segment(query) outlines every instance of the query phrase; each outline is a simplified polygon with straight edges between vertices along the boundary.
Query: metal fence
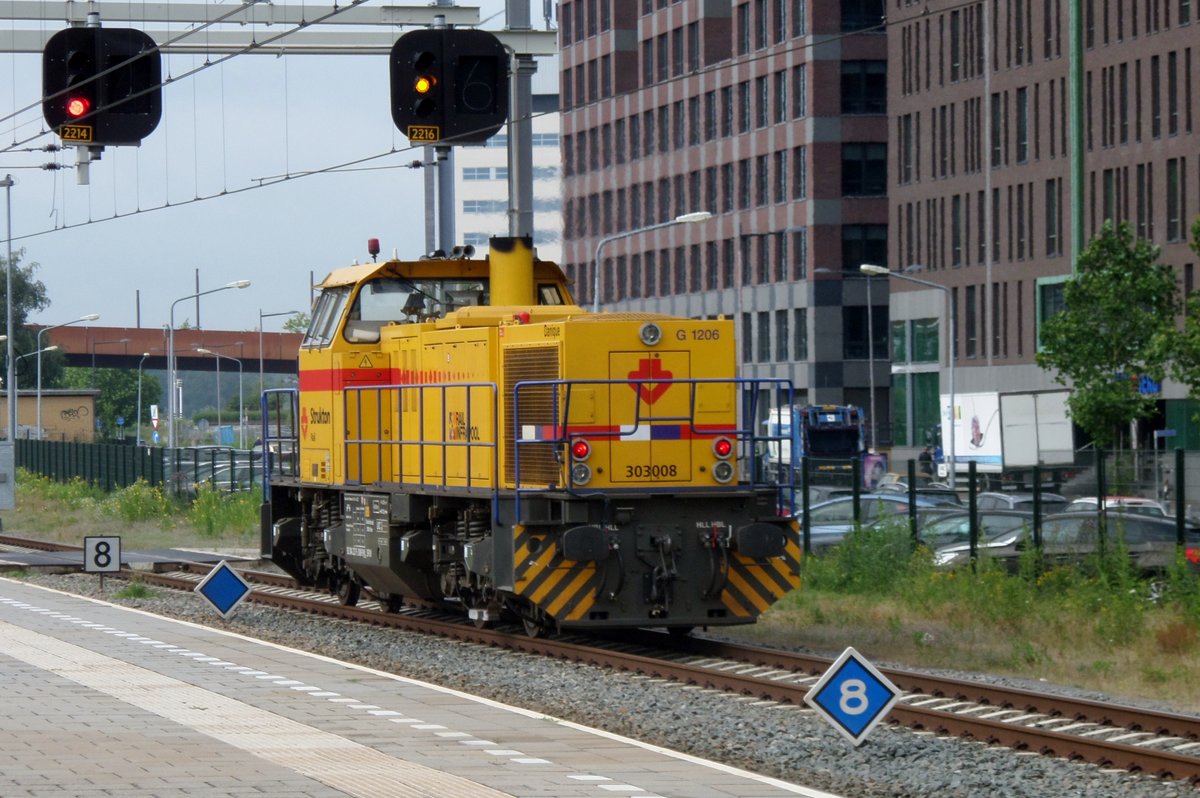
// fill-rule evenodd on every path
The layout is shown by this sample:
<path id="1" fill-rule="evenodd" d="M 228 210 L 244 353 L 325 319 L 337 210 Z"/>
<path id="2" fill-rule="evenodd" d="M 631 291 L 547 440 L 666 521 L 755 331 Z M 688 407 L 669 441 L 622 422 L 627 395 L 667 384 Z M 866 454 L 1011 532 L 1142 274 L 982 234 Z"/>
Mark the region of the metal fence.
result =
<path id="1" fill-rule="evenodd" d="M 78 479 L 107 491 L 128 487 L 141 480 L 179 498 L 192 499 L 204 484 L 224 493 L 249 490 L 261 476 L 261 451 L 216 447 L 164 449 L 153 447 L 17 439 L 16 444 L 16 466 L 61 483 Z"/>
<path id="2" fill-rule="evenodd" d="M 1175 521 L 1181 544 L 1185 530 L 1200 526 L 1200 452 L 1161 448 L 1119 451 L 1087 449 L 1077 452 L 1074 465 L 1030 468 L 1018 483 L 1007 480 L 1002 475 L 984 472 L 973 462 L 960 462 L 955 486 L 920 477 L 916 459 L 892 463 L 893 472 L 872 489 L 877 493 L 900 493 L 909 497 L 908 515 L 915 537 L 918 526 L 918 498 L 942 500 L 955 495 L 963 510 L 974 508 L 976 499 L 989 492 L 1038 495 L 1033 520 L 1036 541 L 1039 537 L 1042 515 L 1041 496 L 1055 494 L 1068 500 L 1095 497 L 1095 508 L 1121 506 L 1120 496 L 1154 500 L 1163 515 Z M 842 496 L 851 496 L 855 524 L 862 520 L 863 495 L 871 492 L 864 488 L 860 465 L 856 462 L 850 475 L 834 480 L 820 478 L 819 461 L 806 459 L 801 465 L 796 495 L 787 511 L 795 514 L 805 531 L 811 528 L 809 512 L 813 505 Z M 809 533 L 804 534 L 805 552 L 811 551 Z M 972 537 L 977 536 L 976 519 L 971 517 Z"/>

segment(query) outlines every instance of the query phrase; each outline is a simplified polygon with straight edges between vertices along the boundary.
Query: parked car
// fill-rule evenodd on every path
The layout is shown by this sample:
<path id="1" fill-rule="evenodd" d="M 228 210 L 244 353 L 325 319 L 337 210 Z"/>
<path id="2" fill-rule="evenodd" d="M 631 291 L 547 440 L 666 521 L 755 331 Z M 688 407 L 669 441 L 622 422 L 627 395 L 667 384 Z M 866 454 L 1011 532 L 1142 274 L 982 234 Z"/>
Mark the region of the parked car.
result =
<path id="1" fill-rule="evenodd" d="M 941 547 L 956 544 L 966 544 L 969 548 L 970 524 L 970 514 L 964 510 L 932 516 L 925 523 L 918 526 L 918 538 L 925 545 L 935 550 Z M 1021 510 L 986 510 L 977 512 L 979 532 L 977 543 L 983 543 L 993 538 L 1023 527 L 1032 528 L 1033 520 L 1032 512 Z"/>
<path id="2" fill-rule="evenodd" d="M 809 516 L 811 544 L 814 553 L 838 544 L 855 526 L 852 496 L 842 496 L 811 506 Z M 909 505 L 906 495 L 891 493 L 874 493 L 860 495 L 860 525 L 867 526 L 877 523 L 883 519 L 903 518 L 908 512 Z M 918 512 L 923 508 L 946 507 L 945 502 L 918 497 L 917 502 Z M 798 513 L 796 518 L 803 522 Z"/>
<path id="3" fill-rule="evenodd" d="M 1177 537 L 1175 520 L 1116 511 L 1105 512 L 1106 543 L 1109 547 L 1122 543 L 1138 571 L 1144 574 L 1161 573 L 1174 563 Z M 1043 555 L 1048 565 L 1082 563 L 1098 552 L 1099 532 L 1097 514 L 1072 512 L 1047 517 L 1042 524 Z M 977 554 L 1000 562 L 1011 571 L 1017 571 L 1020 555 L 1032 545 L 1032 528 L 1030 524 L 999 534 L 978 545 Z M 969 544 L 960 543 L 940 547 L 935 551 L 934 562 L 940 566 L 957 566 L 969 562 Z M 1189 525 L 1185 531 L 1185 553 L 1188 561 L 1200 572 L 1200 528 Z"/>
<path id="4" fill-rule="evenodd" d="M 1167 513 L 1164 507 L 1160 502 L 1150 499 L 1133 496 L 1106 496 L 1103 501 L 1105 510 L 1115 509 L 1130 513 L 1154 517 L 1166 517 Z M 1083 511 L 1095 513 L 1098 507 L 1098 499 L 1093 496 L 1076 498 L 1066 506 L 1064 512 L 1072 512 Z"/>
<path id="5" fill-rule="evenodd" d="M 1032 512 L 1034 500 L 1033 492 L 985 492 L 977 495 L 976 504 L 978 510 L 1022 510 Z M 1068 499 L 1060 494 L 1043 492 L 1040 497 L 1043 516 L 1066 511 Z"/>

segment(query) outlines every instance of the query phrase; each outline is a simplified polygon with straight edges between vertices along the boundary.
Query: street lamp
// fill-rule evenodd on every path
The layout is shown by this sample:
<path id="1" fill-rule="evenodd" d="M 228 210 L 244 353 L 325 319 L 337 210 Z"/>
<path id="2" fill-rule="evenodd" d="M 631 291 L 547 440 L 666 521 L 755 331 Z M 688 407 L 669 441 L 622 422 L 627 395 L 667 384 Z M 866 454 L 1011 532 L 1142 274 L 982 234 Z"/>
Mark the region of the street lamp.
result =
<path id="1" fill-rule="evenodd" d="M 603 238 L 599 241 L 595 250 L 593 284 L 593 295 L 592 312 L 598 313 L 600 301 L 600 260 L 602 248 L 610 242 L 642 233 L 653 231 L 684 223 L 698 223 L 712 218 L 712 213 L 705 211 L 699 211 L 678 216 L 672 220 L 619 233 Z"/>
<path id="2" fill-rule="evenodd" d="M 199 292 L 182 297 L 174 301 L 170 308 L 168 342 L 168 448 L 176 448 L 176 428 L 175 424 L 176 406 L 175 378 L 176 362 L 174 343 L 174 310 L 178 303 L 210 294 L 231 289 L 243 289 L 250 285 L 250 280 L 237 280 L 217 288 Z"/>
<path id="3" fill-rule="evenodd" d="M 875 378 L 874 340 L 873 331 L 873 311 L 872 292 L 871 288 L 874 274 L 867 272 L 866 277 L 867 317 L 868 345 L 869 377 L 870 427 L 870 450 L 873 454 L 877 449 L 876 401 Z"/>
<path id="4" fill-rule="evenodd" d="M 954 378 L 955 360 L 956 310 L 951 289 L 947 286 L 898 272 L 893 272 L 882 266 L 862 263 L 859 270 L 866 275 L 882 275 L 940 290 L 945 292 L 948 308 L 948 339 L 947 343 L 949 408 L 950 416 L 948 447 L 946 451 L 949 480 L 952 488 L 956 485 L 955 456 L 955 382 Z M 941 418 L 940 399 L 939 401 L 939 423 Z"/>
<path id="5" fill-rule="evenodd" d="M 7 408 L 8 419 L 6 440 L 7 444 L 7 453 L 3 466 L 7 468 L 14 462 L 11 455 L 17 418 L 15 397 L 16 393 L 14 349 L 15 335 L 9 335 L 13 330 L 12 274 L 13 270 L 11 200 L 11 190 L 15 183 L 10 173 L 0 183 L 6 189 L 7 243 L 7 256 L 5 268 L 6 342 L 6 384 L 10 400 Z"/>
<path id="6" fill-rule="evenodd" d="M 137 414 L 135 422 L 135 446 L 141 446 L 140 430 L 142 405 L 142 367 L 144 360 L 150 356 L 150 352 L 145 352 L 139 361 L 138 370 Z"/>
<path id="7" fill-rule="evenodd" d="M 269 313 L 265 313 L 259 308 L 259 363 L 260 385 L 260 395 L 265 390 L 264 369 L 264 358 L 263 319 L 270 317 L 300 315 L 302 311 L 292 311 Z"/>
<path id="8" fill-rule="evenodd" d="M 219 367 L 220 359 L 228 359 L 237 363 L 239 371 L 239 379 L 238 383 L 239 393 L 239 404 L 238 431 L 239 449 L 244 448 L 244 427 L 243 394 L 242 387 L 243 365 L 240 359 L 229 356 L 204 348 L 196 348 L 196 353 L 211 355 L 217 359 L 217 393 L 218 415 L 218 429 L 220 425 L 220 374 Z"/>
<path id="9" fill-rule="evenodd" d="M 56 345 L 52 345 L 33 352 L 18 356 L 14 362 L 14 371 L 16 362 L 27 357 L 37 356 L 39 365 L 41 360 L 40 356 L 44 352 L 56 351 L 60 348 Z M 37 425 L 38 439 L 41 440 L 40 399 L 40 382 L 37 397 Z M 18 392 L 11 384 L 9 390 L 12 400 L 12 404 L 15 410 L 18 400 Z M 16 423 L 14 420 L 14 427 Z"/>
<path id="10" fill-rule="evenodd" d="M 38 331 L 36 341 L 38 348 L 37 357 L 36 398 L 37 413 L 36 418 L 38 440 L 42 440 L 41 397 L 42 373 L 42 360 L 40 355 L 44 351 L 52 351 L 58 349 L 57 346 L 41 349 L 42 335 L 47 331 L 83 322 L 93 321 L 100 318 L 99 314 L 91 313 L 67 322 L 42 328 Z"/>

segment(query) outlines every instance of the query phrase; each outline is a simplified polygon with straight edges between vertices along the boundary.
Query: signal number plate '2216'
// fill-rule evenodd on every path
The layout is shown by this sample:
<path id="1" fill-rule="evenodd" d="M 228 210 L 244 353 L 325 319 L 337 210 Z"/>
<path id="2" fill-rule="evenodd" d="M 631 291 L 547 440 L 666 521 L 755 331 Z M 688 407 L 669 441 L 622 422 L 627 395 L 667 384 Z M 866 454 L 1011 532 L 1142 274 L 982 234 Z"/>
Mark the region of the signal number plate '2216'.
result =
<path id="1" fill-rule="evenodd" d="M 410 142 L 436 142 L 441 140 L 440 131 L 440 126 L 421 125 L 423 126 L 411 125 L 407 129 L 406 135 Z"/>

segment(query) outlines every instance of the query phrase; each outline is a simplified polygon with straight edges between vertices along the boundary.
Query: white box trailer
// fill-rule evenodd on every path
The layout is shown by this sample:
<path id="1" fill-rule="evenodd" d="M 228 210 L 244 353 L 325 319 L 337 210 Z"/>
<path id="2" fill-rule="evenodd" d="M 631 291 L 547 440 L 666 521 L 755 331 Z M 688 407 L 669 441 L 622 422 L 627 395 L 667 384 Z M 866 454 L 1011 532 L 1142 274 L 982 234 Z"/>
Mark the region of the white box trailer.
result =
<path id="1" fill-rule="evenodd" d="M 1047 390 L 1006 393 L 990 392 L 956 394 L 953 409 L 947 395 L 941 395 L 943 456 L 947 453 L 950 435 L 954 435 L 956 471 L 961 475 L 967 472 L 970 462 L 975 461 L 977 473 L 1000 475 L 1004 482 L 1028 485 L 1032 466 L 1040 466 L 1051 470 L 1044 481 L 1057 483 L 1063 480 L 1056 472 L 1075 465 L 1074 430 L 1067 411 L 1068 390 Z"/>

